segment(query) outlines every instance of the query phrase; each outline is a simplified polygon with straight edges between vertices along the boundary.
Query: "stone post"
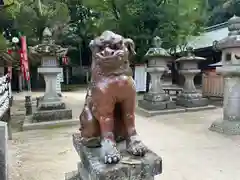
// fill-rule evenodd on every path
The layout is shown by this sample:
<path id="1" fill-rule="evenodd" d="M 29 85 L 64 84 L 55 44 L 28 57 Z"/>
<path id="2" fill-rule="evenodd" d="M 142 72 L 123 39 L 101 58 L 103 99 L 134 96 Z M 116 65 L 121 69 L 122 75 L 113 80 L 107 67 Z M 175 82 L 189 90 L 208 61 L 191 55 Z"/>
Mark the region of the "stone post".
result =
<path id="1" fill-rule="evenodd" d="M 224 77 L 224 93 L 223 114 L 223 118 L 212 123 L 210 130 L 230 135 L 240 135 L 240 108 L 239 110 L 240 104 L 240 17 L 234 16 L 228 22 L 228 27 L 229 33 L 227 37 L 217 43 L 217 48 L 222 51 L 222 67 L 217 67 L 217 72 L 222 74 Z"/>
<path id="2" fill-rule="evenodd" d="M 3 180 L 7 180 L 8 178 L 8 173 L 7 152 L 7 142 L 8 138 L 7 127 L 7 123 L 0 121 L 0 179 Z"/>
<path id="3" fill-rule="evenodd" d="M 202 97 L 202 93 L 198 91 L 197 90 L 194 84 L 194 78 L 196 75 L 197 74 L 201 72 L 202 71 L 198 69 L 198 62 L 206 59 L 204 58 L 195 56 L 193 53 L 193 50 L 190 46 L 187 50 L 188 52 L 187 56 L 177 59 L 176 62 L 180 63 L 180 69 L 179 71 L 185 78 L 184 86 L 183 91 L 180 95 L 178 95 L 176 103 L 181 106 L 188 107 L 194 107 L 207 106 L 208 104 L 208 100 Z"/>
<path id="4" fill-rule="evenodd" d="M 33 114 L 32 113 L 32 105 L 31 96 L 25 96 L 25 102 L 26 116 Z"/>
<path id="5" fill-rule="evenodd" d="M 172 58 L 167 52 L 165 49 L 161 48 L 161 44 L 162 44 L 161 40 L 159 37 L 155 37 L 154 40 L 154 48 L 150 48 L 148 52 L 144 55 L 148 58 L 148 65 L 147 72 L 150 74 L 151 78 L 151 84 L 149 92 L 144 95 L 144 99 L 139 101 L 138 107 L 148 110 L 158 110 L 171 109 L 176 108 L 176 107 L 175 103 L 171 100 L 170 96 L 165 93 L 163 89 L 163 84 L 162 86 L 161 78 L 164 72 L 168 71 L 167 62 L 172 60 Z"/>

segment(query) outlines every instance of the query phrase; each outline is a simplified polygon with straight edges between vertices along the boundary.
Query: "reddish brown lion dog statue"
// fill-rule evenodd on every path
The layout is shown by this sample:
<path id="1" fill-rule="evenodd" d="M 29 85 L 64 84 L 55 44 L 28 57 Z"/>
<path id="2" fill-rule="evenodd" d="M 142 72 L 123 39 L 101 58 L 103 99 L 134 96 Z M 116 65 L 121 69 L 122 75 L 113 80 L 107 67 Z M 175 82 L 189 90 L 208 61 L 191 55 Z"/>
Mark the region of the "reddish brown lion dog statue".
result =
<path id="1" fill-rule="evenodd" d="M 92 70 L 91 84 L 87 92 L 84 108 L 80 116 L 82 140 L 87 147 L 96 147 L 101 146 L 101 157 L 105 163 L 109 164 L 118 163 L 120 159 L 120 153 L 116 147 L 116 141 L 126 140 L 127 151 L 131 154 L 137 156 L 142 156 L 146 153 L 146 148 L 139 139 L 135 127 L 135 100 L 136 92 L 133 79 L 132 78 L 132 72 L 129 66 L 129 55 L 135 55 L 134 46 L 134 42 L 130 39 L 125 39 L 121 36 L 110 31 L 104 31 L 101 36 L 96 38 L 90 42 L 90 47 L 92 51 L 92 63 L 91 72 Z"/>

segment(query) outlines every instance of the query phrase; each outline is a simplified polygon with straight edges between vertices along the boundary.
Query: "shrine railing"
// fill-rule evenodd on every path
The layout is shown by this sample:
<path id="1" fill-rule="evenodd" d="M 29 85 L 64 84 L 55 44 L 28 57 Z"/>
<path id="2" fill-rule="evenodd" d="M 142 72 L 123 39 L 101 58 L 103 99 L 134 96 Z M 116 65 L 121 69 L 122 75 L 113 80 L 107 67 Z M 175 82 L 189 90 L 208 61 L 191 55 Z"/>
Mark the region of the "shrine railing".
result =
<path id="1" fill-rule="evenodd" d="M 7 111 L 10 107 L 10 90 L 11 92 L 10 87 L 10 83 L 9 76 L 8 74 L 2 77 L 0 77 L 0 119 L 1 121 Z"/>
<path id="2" fill-rule="evenodd" d="M 11 105 L 11 87 L 9 75 L 8 73 L 7 75 L 0 77 L 0 121 L 3 121 L 7 123 L 8 129 L 8 138 L 11 139 L 12 137 L 11 129 L 10 125 L 11 115 L 10 109 Z"/>

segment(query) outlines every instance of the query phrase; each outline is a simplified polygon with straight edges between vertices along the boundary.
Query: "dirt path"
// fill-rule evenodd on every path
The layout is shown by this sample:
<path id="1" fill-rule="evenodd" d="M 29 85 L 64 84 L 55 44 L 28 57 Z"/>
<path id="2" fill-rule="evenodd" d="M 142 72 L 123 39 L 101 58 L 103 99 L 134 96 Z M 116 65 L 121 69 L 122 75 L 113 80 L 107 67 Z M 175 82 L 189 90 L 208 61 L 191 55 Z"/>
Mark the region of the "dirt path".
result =
<path id="1" fill-rule="evenodd" d="M 145 144 L 159 155 L 163 157 L 163 174 L 155 179 L 157 180 L 239 180 L 240 174 L 240 162 L 238 157 L 240 157 L 240 136 L 228 137 L 209 131 L 208 128 L 214 120 L 222 117 L 222 109 L 218 109 L 209 111 L 179 114 L 164 115 L 151 118 L 145 118 L 140 116 L 136 116 L 137 128 L 140 135 Z M 70 127 L 66 128 L 45 130 L 38 130 L 14 133 L 13 141 L 9 142 L 10 180 L 64 180 L 64 173 L 75 170 L 79 158 L 73 148 L 71 138 L 72 134 L 77 131 L 78 127 Z M 77 92 L 66 94 L 66 100 L 73 109 L 74 116 L 78 116 L 83 102 L 84 93 Z"/>

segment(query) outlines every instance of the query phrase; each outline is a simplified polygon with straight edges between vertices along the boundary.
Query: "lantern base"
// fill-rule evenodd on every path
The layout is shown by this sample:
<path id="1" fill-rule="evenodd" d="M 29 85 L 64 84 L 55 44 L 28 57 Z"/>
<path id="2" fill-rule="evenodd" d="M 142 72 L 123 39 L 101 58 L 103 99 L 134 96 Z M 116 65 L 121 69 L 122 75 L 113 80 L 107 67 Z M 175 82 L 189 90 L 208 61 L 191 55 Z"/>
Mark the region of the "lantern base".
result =
<path id="1" fill-rule="evenodd" d="M 229 135 L 240 135 L 240 120 L 238 121 L 221 120 L 216 120 L 218 121 L 213 122 L 209 129 L 209 130 L 224 134 Z"/>
<path id="2" fill-rule="evenodd" d="M 139 100 L 138 102 L 138 106 L 141 108 L 148 110 L 153 110 L 151 111 L 160 110 L 171 109 L 175 109 L 176 107 L 176 106 L 175 102 L 171 101 L 153 101 L 143 100 Z"/>
<path id="3" fill-rule="evenodd" d="M 39 100 L 37 109 L 41 111 L 42 110 L 52 110 L 61 109 L 65 109 L 66 107 L 65 103 L 60 101 L 50 102 L 40 101 Z"/>
<path id="4" fill-rule="evenodd" d="M 197 92 L 183 92 L 182 94 L 178 95 L 176 102 L 177 105 L 189 108 L 192 107 L 197 107 L 206 106 L 210 103 L 209 102 L 207 98 L 203 98 L 201 93 Z"/>
<path id="5" fill-rule="evenodd" d="M 170 96 L 166 94 L 165 94 L 164 90 L 162 93 L 148 93 L 144 94 L 143 100 L 144 99 L 145 101 L 156 102 L 165 102 L 170 101 Z"/>
<path id="6" fill-rule="evenodd" d="M 34 113 L 32 118 L 33 120 L 33 122 L 43 122 L 59 120 L 63 120 L 72 119 L 72 110 L 70 109 L 59 109 L 57 110 L 50 110 L 38 111 Z"/>
<path id="7" fill-rule="evenodd" d="M 177 105 L 185 107 L 190 107 L 188 108 L 192 107 L 196 107 L 207 106 L 208 104 L 208 99 L 204 98 L 198 99 L 185 99 L 177 98 L 176 103 Z"/>
<path id="8" fill-rule="evenodd" d="M 60 98 L 56 98 L 48 99 L 50 98 L 45 99 L 44 96 L 42 97 L 38 97 L 37 100 L 37 110 L 33 115 L 33 122 L 41 122 L 48 121 L 61 120 L 72 119 L 72 110 L 70 109 L 66 109 L 66 104 L 59 99 Z"/>

